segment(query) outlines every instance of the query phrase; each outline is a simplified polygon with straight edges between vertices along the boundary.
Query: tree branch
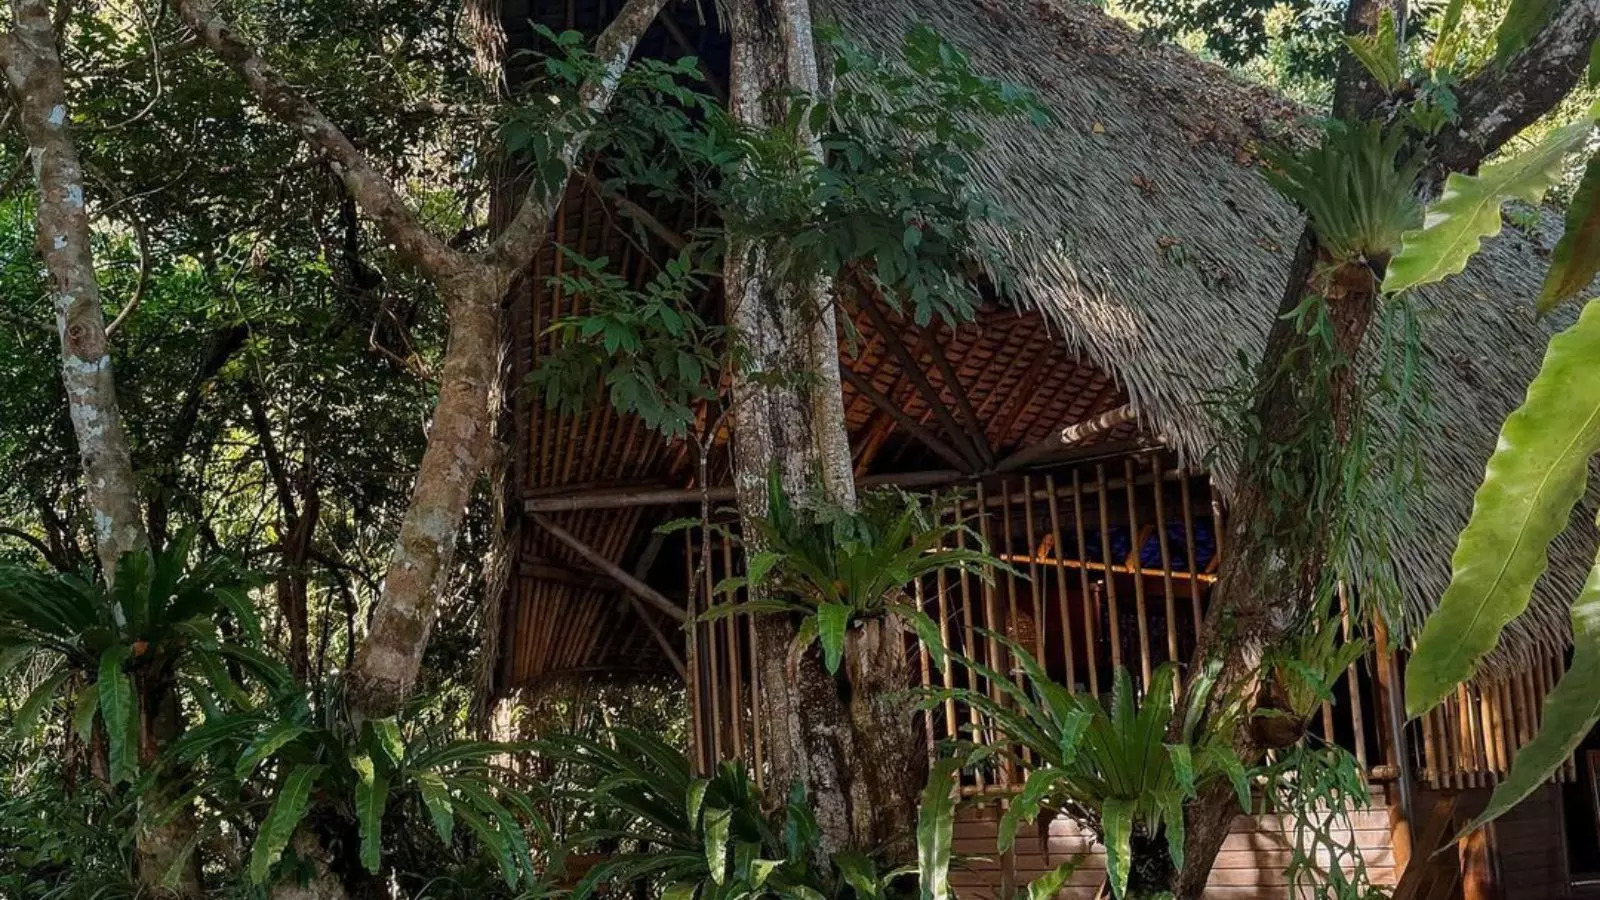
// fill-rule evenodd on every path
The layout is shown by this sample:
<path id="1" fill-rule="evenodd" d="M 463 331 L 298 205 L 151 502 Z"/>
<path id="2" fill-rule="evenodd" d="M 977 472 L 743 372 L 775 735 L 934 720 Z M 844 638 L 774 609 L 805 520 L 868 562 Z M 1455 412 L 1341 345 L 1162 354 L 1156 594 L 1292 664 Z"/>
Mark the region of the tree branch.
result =
<path id="1" fill-rule="evenodd" d="M 216 55 L 238 74 L 268 113 L 299 131 L 310 146 L 320 154 L 388 240 L 409 261 L 433 279 L 451 277 L 466 266 L 467 259 L 425 228 L 385 175 L 379 173 L 343 132 L 257 53 L 215 9 L 209 0 L 175 0 L 174 5 L 183 19 Z"/>
<path id="2" fill-rule="evenodd" d="M 1573 90 L 1586 69 L 1594 43 L 1600 36 L 1600 0 L 1568 0 L 1534 37 L 1527 47 L 1504 66 L 1489 65 L 1465 81 L 1457 92 L 1460 126 L 1442 132 L 1432 162 L 1442 181 L 1443 173 L 1475 170 L 1484 159 L 1558 105 Z"/>
<path id="3" fill-rule="evenodd" d="M 68 109 L 53 11 L 48 0 L 12 0 L 13 29 L 0 38 L 0 63 L 13 96 L 19 122 L 29 145 L 39 196 L 36 216 L 39 250 L 51 280 L 62 358 L 62 377 L 82 465 L 86 499 L 93 516 L 96 548 L 109 580 L 123 554 L 148 550 L 148 538 L 139 510 L 137 486 L 117 400 L 100 293 L 95 270 L 85 198 L 84 170 L 68 125 Z"/>
<path id="4" fill-rule="evenodd" d="M 628 0 L 598 39 L 595 54 L 603 66 L 600 78 L 584 83 L 579 89 L 577 108 L 562 117 L 558 129 L 564 136 L 559 152 L 559 160 L 566 171 L 570 173 L 598 118 L 610 105 L 635 47 L 665 4 L 665 0 Z M 546 238 L 550 219 L 563 198 L 565 182 L 561 186 L 544 192 L 532 185 L 512 220 L 484 254 L 484 259 L 508 280 L 526 264 Z"/>

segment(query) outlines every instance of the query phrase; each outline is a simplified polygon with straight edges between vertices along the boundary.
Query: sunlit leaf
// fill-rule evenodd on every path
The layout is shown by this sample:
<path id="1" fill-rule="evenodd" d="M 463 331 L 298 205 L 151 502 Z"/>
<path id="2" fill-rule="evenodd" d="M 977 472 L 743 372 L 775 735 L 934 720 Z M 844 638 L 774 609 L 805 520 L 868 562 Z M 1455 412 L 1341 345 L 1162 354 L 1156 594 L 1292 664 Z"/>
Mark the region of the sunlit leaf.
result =
<path id="1" fill-rule="evenodd" d="M 1107 858 L 1107 870 L 1113 892 L 1117 898 L 1122 898 L 1126 893 L 1131 867 L 1131 842 L 1134 814 L 1132 801 L 1121 796 L 1106 799 L 1101 811 L 1101 823 Z"/>
<path id="2" fill-rule="evenodd" d="M 1051 900 L 1061 892 L 1072 875 L 1081 863 L 1081 858 L 1075 857 L 1058 865 L 1049 872 L 1030 882 L 1026 890 L 1027 900 Z"/>
<path id="3" fill-rule="evenodd" d="M 326 767 L 319 765 L 305 764 L 296 767 L 288 774 L 278 791 L 271 809 L 262 823 L 253 846 L 248 870 L 251 883 L 259 885 L 265 883 L 272 867 L 281 856 L 303 818 L 309 803 L 312 789 Z"/>
<path id="4" fill-rule="evenodd" d="M 357 774 L 358 779 L 355 788 L 355 803 L 360 836 L 360 856 L 362 864 L 369 872 L 378 873 L 380 865 L 382 818 L 388 795 L 388 776 L 369 755 L 361 754 L 351 759 L 351 764 Z"/>
<path id="5" fill-rule="evenodd" d="M 1562 235 L 1553 252 L 1550 268 L 1542 288 L 1538 303 L 1540 312 L 1546 312 L 1585 289 L 1600 272 L 1600 153 L 1595 153 L 1588 162 L 1578 187 L 1567 208 Z"/>
<path id="6" fill-rule="evenodd" d="M 122 668 L 126 651 L 121 645 L 107 649 L 101 658 L 97 680 L 101 714 L 106 730 L 109 767 L 113 781 L 130 781 L 137 775 L 138 763 L 136 742 L 133 734 L 135 699 L 132 681 Z"/>
<path id="7" fill-rule="evenodd" d="M 818 637 L 824 653 L 825 666 L 830 674 L 837 674 L 841 662 L 847 628 L 853 611 L 850 606 L 839 603 L 823 603 L 817 609 L 816 616 Z"/>
<path id="8" fill-rule="evenodd" d="M 960 759 L 940 758 L 931 766 L 927 784 L 922 793 L 917 816 L 917 847 L 922 900 L 948 900 L 951 896 L 949 873 L 953 843 L 955 811 L 955 789 L 954 778 L 961 768 Z"/>
<path id="9" fill-rule="evenodd" d="M 1516 752 L 1509 773 L 1495 788 L 1485 809 L 1465 830 L 1471 831 L 1510 810 L 1548 780 L 1571 756 L 1600 719 L 1600 561 L 1596 562 L 1573 605 L 1572 614 L 1574 652 L 1570 667 L 1545 699 L 1538 733 L 1532 741 Z"/>
<path id="10" fill-rule="evenodd" d="M 1496 45 L 1496 62 L 1503 64 L 1526 48 L 1538 31 L 1549 21 L 1562 0 L 1512 0 L 1495 33 Z"/>
<path id="11" fill-rule="evenodd" d="M 1507 417 L 1452 558 L 1452 576 L 1439 605 L 1426 622 L 1406 671 L 1406 710 L 1411 717 L 1421 716 L 1472 675 L 1482 657 L 1495 647 L 1502 629 L 1527 607 L 1535 584 L 1548 566 L 1547 547 L 1568 524 L 1573 509 L 1585 493 L 1589 458 L 1600 448 L 1600 316 L 1600 302 L 1587 304 L 1577 323 L 1551 340 L 1539 373 L 1530 384 L 1523 404 Z"/>
<path id="12" fill-rule="evenodd" d="M 1536 205 L 1560 176 L 1564 158 L 1585 140 L 1593 127 L 1588 119 L 1557 129 L 1536 147 L 1512 157 L 1483 167 L 1477 176 L 1452 173 L 1447 177 L 1441 196 L 1427 208 L 1423 227 L 1403 234 L 1401 251 L 1390 261 L 1383 285 L 1384 292 L 1395 293 L 1441 280 L 1464 270 L 1470 258 L 1480 249 L 1483 240 L 1499 233 L 1502 227 L 1501 208 L 1506 201 L 1517 200 Z"/>
<path id="13" fill-rule="evenodd" d="M 435 772 L 425 771 L 413 775 L 433 825 L 440 838 L 448 845 L 452 839 L 454 820 L 453 808 L 454 804 L 442 777 Z"/>

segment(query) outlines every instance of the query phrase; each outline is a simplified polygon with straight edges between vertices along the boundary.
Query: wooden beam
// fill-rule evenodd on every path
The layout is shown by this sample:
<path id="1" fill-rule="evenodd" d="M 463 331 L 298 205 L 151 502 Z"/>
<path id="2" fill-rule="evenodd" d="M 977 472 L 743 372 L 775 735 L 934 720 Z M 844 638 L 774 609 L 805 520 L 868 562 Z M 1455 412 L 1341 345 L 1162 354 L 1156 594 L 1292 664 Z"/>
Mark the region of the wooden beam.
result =
<path id="1" fill-rule="evenodd" d="M 987 465 L 970 437 L 955 419 L 927 378 L 919 361 L 914 358 L 896 330 L 878 305 L 878 298 L 857 275 L 858 286 L 861 292 L 861 305 L 874 325 L 884 337 L 885 344 L 900 362 L 907 376 L 922 395 L 949 438 L 963 445 L 964 455 L 968 456 L 969 468 L 977 471 Z"/>
<path id="2" fill-rule="evenodd" d="M 928 349 L 947 387 L 956 399 L 958 409 L 964 418 L 977 450 L 985 465 L 992 466 L 995 462 L 993 451 L 988 442 L 984 427 L 971 403 L 970 398 L 948 358 L 935 333 L 926 326 L 919 326 L 919 335 L 923 343 Z"/>
<path id="3" fill-rule="evenodd" d="M 840 366 L 840 372 L 844 379 L 859 393 L 866 397 L 876 406 L 891 417 L 915 439 L 948 463 L 961 469 L 972 470 L 972 463 L 916 421 L 912 417 L 875 389 L 866 378 L 856 373 L 847 366 Z"/>
<path id="4" fill-rule="evenodd" d="M 599 569 L 637 597 L 680 623 L 687 621 L 686 612 L 661 594 L 618 566 L 613 562 L 540 513 L 530 511 L 531 520 L 592 565 Z"/>
<path id="5" fill-rule="evenodd" d="M 680 677 L 687 681 L 687 669 L 685 663 L 670 640 L 656 624 L 637 597 L 630 593 L 626 596 L 635 613 L 643 622 L 660 648 Z M 658 531 L 653 531 L 645 549 L 640 555 L 634 566 L 633 575 L 641 580 L 647 576 L 665 542 L 665 535 Z"/>
<path id="6" fill-rule="evenodd" d="M 659 488 L 651 486 L 617 488 L 581 489 L 562 495 L 541 494 L 524 499 L 524 509 L 528 514 L 603 509 L 614 509 L 647 506 L 665 506 L 699 502 L 703 496 L 700 488 Z M 952 484 L 971 479 L 971 473 L 951 470 L 934 470 L 929 471 L 871 476 L 858 480 L 858 487 L 865 489 L 882 486 L 894 486 L 911 489 Z M 705 492 L 713 503 L 734 499 L 735 489 L 730 485 L 714 486 Z"/>
<path id="7" fill-rule="evenodd" d="M 1013 453 L 995 465 L 995 472 L 1006 472 L 1048 460 L 1054 462 L 1063 451 L 1093 437 L 1107 432 L 1135 418 L 1130 405 L 1124 405 L 1062 428 L 1060 432 Z"/>

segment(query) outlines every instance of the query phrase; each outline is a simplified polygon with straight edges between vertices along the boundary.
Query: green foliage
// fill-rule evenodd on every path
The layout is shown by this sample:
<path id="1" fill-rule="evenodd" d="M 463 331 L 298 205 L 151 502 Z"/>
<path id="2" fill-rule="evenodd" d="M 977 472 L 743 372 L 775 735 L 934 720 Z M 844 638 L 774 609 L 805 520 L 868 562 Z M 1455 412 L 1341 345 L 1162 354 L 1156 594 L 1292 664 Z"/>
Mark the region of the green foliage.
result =
<path id="1" fill-rule="evenodd" d="M 543 392 L 546 406 L 571 413 L 583 408 L 598 385 L 603 385 L 612 407 L 622 413 L 638 415 L 647 425 L 669 436 L 682 437 L 693 420 L 692 404 L 712 397 L 722 329 L 706 323 L 689 300 L 703 290 L 709 273 L 697 270 L 687 251 L 670 260 L 639 289 L 610 269 L 607 258 L 587 259 L 569 250 L 563 255 L 573 268 L 551 279 L 551 287 L 585 305 L 586 313 L 557 320 L 548 329 L 558 336 L 557 352 L 548 356 L 529 375 L 529 383 Z"/>
<path id="2" fill-rule="evenodd" d="M 1293 894 L 1343 900 L 1381 900 L 1387 893 L 1373 883 L 1350 814 L 1370 808 L 1370 788 L 1364 767 L 1354 755 L 1340 747 L 1303 742 L 1280 752 L 1272 763 L 1261 770 L 1266 786 L 1266 811 L 1282 813 L 1293 821 L 1290 861 L 1285 870 Z"/>
<path id="3" fill-rule="evenodd" d="M 917 821 L 918 864 L 922 900 L 950 900 L 951 892 L 948 875 L 952 859 L 956 797 L 955 779 L 962 767 L 962 761 L 953 757 L 942 757 L 930 767 L 929 778 L 920 798 Z"/>
<path id="4" fill-rule="evenodd" d="M 1215 781 L 1232 784 L 1243 810 L 1250 810 L 1250 785 L 1245 766 L 1232 750 L 1231 739 L 1238 720 L 1238 702 L 1224 702 L 1224 713 L 1202 725 L 1198 714 L 1206 707 L 1215 678 L 1205 673 L 1191 681 L 1183 708 L 1189 712 L 1181 722 L 1174 721 L 1176 668 L 1166 664 L 1153 673 L 1142 699 L 1136 700 L 1132 680 L 1124 669 L 1116 673 L 1110 705 L 1056 683 L 1024 647 L 997 635 L 990 636 L 1004 643 L 1019 672 L 1015 679 L 967 658 L 954 659 L 985 679 L 999 697 L 965 688 L 928 688 L 922 692 L 928 707 L 952 699 L 970 706 L 980 715 L 984 729 L 1000 736 L 996 744 L 978 748 L 977 758 L 1003 757 L 1030 771 L 1026 783 L 1007 809 L 998 828 L 999 851 L 1011 849 L 1018 828 L 1045 813 L 1065 815 L 1097 834 L 1108 849 L 1108 870 L 1114 895 L 1121 899 L 1129 890 L 1134 844 L 1165 840 L 1165 852 L 1174 869 L 1182 867 L 1184 833 L 1183 804 Z"/>
<path id="5" fill-rule="evenodd" d="M 711 619 L 739 613 L 793 613 L 802 617 L 801 640 L 820 642 L 828 670 L 837 673 L 848 628 L 853 622 L 892 615 L 910 624 L 941 666 L 944 652 L 937 625 L 906 593 L 906 587 L 921 578 L 947 569 L 970 573 L 987 580 L 998 563 L 988 552 L 981 537 L 959 522 L 946 522 L 939 510 L 928 510 L 920 498 L 891 488 L 863 494 L 856 507 L 845 509 L 808 505 L 786 495 L 776 471 L 769 475 L 767 515 L 751 521 L 747 542 L 758 549 L 749 556 L 746 575 L 723 580 L 713 593 L 747 589 L 751 598 L 710 608 L 701 617 Z"/>
<path id="6" fill-rule="evenodd" d="M 1502 65 L 1526 48 L 1534 36 L 1552 17 L 1560 4 L 1559 0 L 1511 0 L 1509 5 L 1495 33 L 1495 61 Z"/>
<path id="7" fill-rule="evenodd" d="M 1496 786 L 1485 808 L 1465 830 L 1469 831 L 1504 814 L 1548 781 L 1573 754 L 1600 719 L 1600 692 L 1594 688 L 1600 684 L 1600 563 L 1596 563 L 1573 604 L 1571 613 L 1574 651 L 1569 669 L 1545 699 L 1538 732 L 1532 740 L 1516 752 L 1510 772 Z"/>
<path id="8" fill-rule="evenodd" d="M 1319 145 L 1299 154 L 1277 151 L 1269 157 L 1276 170 L 1267 172 L 1270 182 L 1306 212 L 1323 248 L 1335 263 L 1363 260 L 1383 264 L 1401 245 L 1401 235 L 1420 224 L 1421 211 L 1415 194 L 1423 157 L 1408 147 L 1409 137 L 1405 129 L 1376 122 L 1348 123 L 1335 120 L 1326 124 Z"/>
<path id="9" fill-rule="evenodd" d="M 114 589 L 70 575 L 47 575 L 28 568 L 0 565 L 0 651 L 36 653 L 51 672 L 32 693 L 18 727 L 27 727 L 64 691 L 79 732 L 92 728 L 96 712 L 106 740 L 110 775 L 113 782 L 132 781 L 138 774 L 139 697 L 166 690 L 180 674 L 226 681 L 227 676 L 213 661 L 227 647 L 217 620 L 229 616 L 246 635 L 260 632 L 247 592 L 250 581 L 222 556 L 190 565 L 190 542 L 186 539 L 152 555 L 130 554 L 119 561 Z"/>
<path id="10" fill-rule="evenodd" d="M 1600 152 L 1590 157 L 1576 191 L 1567 207 L 1563 232 L 1552 255 L 1551 264 L 1538 300 L 1538 309 L 1544 312 L 1575 296 L 1590 284 L 1600 272 Z"/>
<path id="11" fill-rule="evenodd" d="M 720 329 L 703 320 L 708 276 L 722 270 L 729 247 L 757 247 L 776 276 L 797 285 L 829 281 L 862 303 L 880 297 L 919 322 L 968 319 L 980 298 L 968 274 L 975 263 L 1003 272 L 979 231 L 1000 215 L 970 184 L 970 161 L 983 150 L 982 119 L 1024 117 L 1042 124 L 1044 111 L 1024 90 L 977 73 L 966 56 L 923 26 L 910 31 L 897 58 L 880 57 L 829 34 L 835 81 L 827 97 L 790 96 L 785 119 L 764 130 L 737 122 L 707 91 L 695 60 L 641 61 L 624 72 L 611 114 L 599 122 L 573 110 L 576 86 L 600 66 L 575 35 L 543 32 L 552 49 L 542 59 L 545 78 L 502 127 L 508 150 L 524 159 L 533 178 L 555 184 L 559 150 L 578 125 L 594 125 L 590 148 L 603 163 L 588 182 L 632 224 L 639 247 L 671 247 L 677 258 L 638 289 L 606 260 L 587 260 L 567 250 L 578 270 L 555 279 L 551 285 L 588 302 L 588 308 L 552 326 L 562 339 L 532 377 L 549 404 L 571 411 L 589 403 L 602 383 L 613 406 L 671 435 L 683 435 L 692 420 L 691 407 L 712 395 L 722 363 L 739 355 Z"/>
<path id="12" fill-rule="evenodd" d="M 1406 703 L 1409 716 L 1421 716 L 1474 672 L 1480 659 L 1494 647 L 1504 626 L 1527 607 L 1534 585 L 1547 566 L 1547 547 L 1565 528 L 1586 487 L 1589 460 L 1600 447 L 1600 371 L 1594 364 L 1600 357 L 1600 304 L 1590 303 L 1576 324 L 1552 339 L 1539 373 L 1530 384 L 1525 402 L 1507 417 L 1452 559 L 1452 578 L 1435 612 L 1429 617 L 1407 666 Z"/>
<path id="13" fill-rule="evenodd" d="M 1366 653 L 1370 646 L 1362 639 L 1346 640 L 1344 636 L 1344 616 L 1332 609 L 1333 594 L 1322 593 L 1304 623 L 1287 642 L 1270 647 L 1264 654 L 1261 667 L 1286 702 L 1287 709 L 1281 711 L 1303 722 L 1324 702 L 1333 700 L 1332 688 L 1353 664 Z"/>
<path id="14" fill-rule="evenodd" d="M 1393 9 L 1386 7 L 1380 11 L 1378 28 L 1370 35 L 1345 35 L 1345 46 L 1362 64 L 1386 93 L 1393 93 L 1402 80 L 1400 46 Z"/>
<path id="15" fill-rule="evenodd" d="M 539 874 L 526 830 L 549 831 L 528 790 L 499 765 L 500 756 L 527 749 L 521 745 L 459 740 L 422 720 L 370 719 L 357 726 L 341 719 L 336 685 L 313 691 L 287 685 L 265 702 L 210 716 L 175 744 L 166 763 L 196 770 L 205 784 L 200 795 L 224 817 L 250 822 L 263 802 L 259 784 L 274 775 L 278 783 L 256 833 L 248 874 L 253 884 L 271 883 L 275 866 L 298 828 L 316 828 L 315 816 L 330 814 L 353 824 L 360 843 L 360 865 L 370 873 L 384 872 L 390 819 L 401 814 L 428 821 L 448 849 L 456 838 L 455 822 L 464 822 L 512 888 L 535 885 Z"/>
<path id="16" fill-rule="evenodd" d="M 1586 140 L 1593 129 L 1590 117 L 1555 131 L 1533 149 L 1483 167 L 1478 175 L 1449 174 L 1439 199 L 1429 205 L 1423 227 L 1406 232 L 1400 253 L 1391 261 L 1382 287 L 1386 293 L 1396 293 L 1435 282 L 1461 272 L 1485 239 L 1500 233 L 1502 204 L 1514 199 L 1537 205 L 1559 176 L 1564 158 Z"/>
<path id="17" fill-rule="evenodd" d="M 618 729 L 602 740 L 567 734 L 540 743 L 542 754 L 571 768 L 572 781 L 566 790 L 586 813 L 580 830 L 567 838 L 568 851 L 603 850 L 607 856 L 586 871 L 571 892 L 571 900 L 583 900 L 620 885 L 643 883 L 661 896 L 691 900 L 733 900 L 737 898 L 782 898 L 786 900 L 823 900 L 829 898 L 876 900 L 903 895 L 900 883 L 911 872 L 886 868 L 881 861 L 854 851 L 818 860 L 816 823 L 803 792 L 797 787 L 776 817 L 763 810 L 761 794 L 741 763 L 721 763 L 710 778 L 695 777 L 685 755 L 657 738 L 627 729 Z"/>

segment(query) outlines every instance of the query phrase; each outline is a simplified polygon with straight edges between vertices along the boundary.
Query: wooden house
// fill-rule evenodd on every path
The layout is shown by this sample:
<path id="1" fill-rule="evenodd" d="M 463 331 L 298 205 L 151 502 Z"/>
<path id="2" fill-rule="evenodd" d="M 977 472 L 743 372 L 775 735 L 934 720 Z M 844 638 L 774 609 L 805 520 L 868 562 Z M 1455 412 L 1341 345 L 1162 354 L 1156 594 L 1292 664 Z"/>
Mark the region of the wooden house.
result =
<path id="1" fill-rule="evenodd" d="M 988 235 L 1011 277 L 968 324 L 919 326 L 882 307 L 851 312 L 858 337 L 840 347 L 847 423 L 859 481 L 962 495 L 962 509 L 1021 577 L 946 579 L 920 589 L 953 645 L 981 658 L 995 650 L 972 630 L 994 625 L 1032 649 L 1062 682 L 1099 692 L 1119 664 L 1142 676 L 1165 659 L 1187 660 L 1225 542 L 1229 474 L 1202 465 L 1223 434 L 1208 401 L 1260 353 L 1303 219 L 1258 173 L 1257 143 L 1294 123 L 1304 110 L 1170 46 L 1156 46 L 1088 5 L 1064 0 L 854 0 L 833 10 L 850 37 L 887 50 L 921 22 L 969 52 L 978 68 L 1036 90 L 1055 120 L 1046 129 L 1012 122 L 994 126 L 973 175 L 1013 219 Z M 734 547 L 655 534 L 657 524 L 692 513 L 703 495 L 728 500 L 726 446 L 711 447 L 708 484 L 697 484 L 699 450 L 692 441 L 669 440 L 597 401 L 576 414 L 553 413 L 520 384 L 551 346 L 548 324 L 577 308 L 552 280 L 566 265 L 560 245 L 607 258 L 627 277 L 644 278 L 666 246 L 640 241 L 615 201 L 582 182 L 567 195 L 552 244 L 507 303 L 510 455 L 504 468 L 505 539 L 516 551 L 501 595 L 489 613 L 487 690 L 505 698 L 588 677 L 658 677 L 686 684 L 696 757 L 762 757 L 753 632 L 741 618 L 685 628 L 696 610 L 683 608 L 698 553 L 709 553 L 708 584 L 741 566 Z M 1391 647 L 1353 667 L 1312 730 L 1353 750 L 1369 772 L 1375 805 L 1350 823 L 1376 880 L 1394 882 L 1412 849 L 1454 834 L 1435 800 L 1448 797 L 1461 822 L 1535 731 L 1541 700 L 1562 670 L 1569 634 L 1566 606 L 1586 568 L 1581 527 L 1557 545 L 1541 593 L 1478 680 L 1421 721 L 1402 724 L 1396 705 L 1402 653 Z M 1387 556 L 1404 596 L 1406 629 L 1418 625 L 1447 583 L 1450 553 L 1501 420 L 1519 399 L 1555 324 L 1535 322 L 1533 307 L 1551 236 L 1514 227 L 1493 241 L 1464 275 L 1418 300 L 1426 340 L 1417 385 L 1429 395 L 1434 421 L 1422 432 L 1424 485 L 1416 507 L 1394 518 Z M 1478 897 L 1564 897 L 1569 882 L 1560 785 L 1552 785 L 1433 865 L 1426 888 Z M 1212 877 L 1214 897 L 1289 897 L 1283 817 L 1241 816 Z M 970 869 L 956 881 L 963 896 L 990 897 L 1062 852 L 1097 852 L 1088 837 L 1060 821 L 1003 860 Z M 640 52 L 699 55 L 715 71 L 727 43 L 690 3 L 674 4 Z M 559 4 L 502 0 L 501 19 L 511 48 L 530 41 L 528 22 L 595 29 L 617 4 L 611 0 Z M 957 834 L 960 851 L 993 851 L 994 808 L 975 806 Z M 929 743 L 960 728 L 967 712 L 951 705 L 927 717 Z M 1066 895 L 1090 897 L 1100 876 L 1085 866 Z M 961 676 L 922 659 L 922 677 L 933 684 Z M 967 789 L 1003 799 L 1005 785 L 974 783 Z"/>

